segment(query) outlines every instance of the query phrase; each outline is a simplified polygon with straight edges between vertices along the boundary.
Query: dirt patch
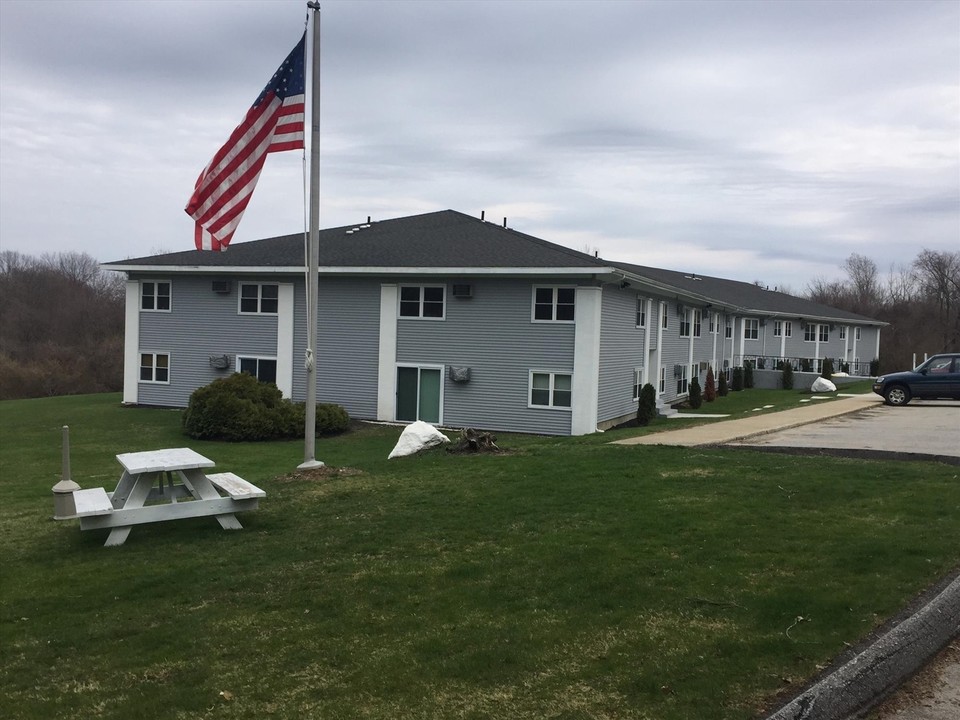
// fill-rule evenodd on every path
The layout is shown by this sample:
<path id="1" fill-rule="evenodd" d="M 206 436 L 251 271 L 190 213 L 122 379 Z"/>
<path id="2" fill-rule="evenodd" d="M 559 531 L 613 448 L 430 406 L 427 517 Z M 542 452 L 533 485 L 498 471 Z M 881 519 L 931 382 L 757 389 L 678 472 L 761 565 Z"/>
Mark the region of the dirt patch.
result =
<path id="1" fill-rule="evenodd" d="M 272 480 L 276 482 L 282 482 L 321 481 L 333 478 L 354 476 L 363 474 L 361 470 L 347 467 L 335 467 L 325 466 L 317 468 L 298 470 L 288 474 L 276 477 Z"/>

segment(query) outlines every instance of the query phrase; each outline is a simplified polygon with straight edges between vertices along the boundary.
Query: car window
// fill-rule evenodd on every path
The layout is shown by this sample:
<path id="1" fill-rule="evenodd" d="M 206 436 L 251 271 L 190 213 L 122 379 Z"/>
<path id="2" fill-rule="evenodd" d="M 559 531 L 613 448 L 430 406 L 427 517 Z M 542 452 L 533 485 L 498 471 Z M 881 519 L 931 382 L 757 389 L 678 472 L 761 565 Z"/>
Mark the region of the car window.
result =
<path id="1" fill-rule="evenodd" d="M 932 374 L 945 374 L 951 371 L 952 358 L 939 358 L 931 361 L 927 371 Z"/>

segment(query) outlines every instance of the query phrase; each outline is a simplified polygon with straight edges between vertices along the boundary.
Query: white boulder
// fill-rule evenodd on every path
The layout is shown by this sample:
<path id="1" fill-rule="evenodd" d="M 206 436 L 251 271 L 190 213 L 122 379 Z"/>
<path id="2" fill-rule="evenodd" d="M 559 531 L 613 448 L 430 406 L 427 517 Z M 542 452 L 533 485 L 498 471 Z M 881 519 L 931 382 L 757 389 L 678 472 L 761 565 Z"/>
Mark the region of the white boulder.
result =
<path id="1" fill-rule="evenodd" d="M 428 448 L 451 441 L 433 426 L 423 421 L 416 421 L 407 426 L 401 434 L 397 444 L 388 456 L 389 459 L 411 455 Z"/>
<path id="2" fill-rule="evenodd" d="M 811 386 L 811 391 L 816 393 L 823 392 L 833 392 L 837 390 L 837 386 L 831 381 L 822 377 L 816 378 Z"/>

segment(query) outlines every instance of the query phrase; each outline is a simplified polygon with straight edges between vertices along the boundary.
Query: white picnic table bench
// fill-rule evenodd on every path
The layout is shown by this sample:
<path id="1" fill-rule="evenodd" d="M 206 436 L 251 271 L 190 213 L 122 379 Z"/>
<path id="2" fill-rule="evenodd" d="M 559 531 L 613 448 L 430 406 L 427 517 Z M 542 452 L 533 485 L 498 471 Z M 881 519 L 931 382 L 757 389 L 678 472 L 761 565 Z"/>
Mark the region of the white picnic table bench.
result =
<path id="1" fill-rule="evenodd" d="M 134 525 L 195 517 L 214 516 L 223 529 L 243 529 L 234 513 L 258 508 L 259 499 L 267 495 L 264 491 L 232 473 L 205 474 L 203 468 L 213 467 L 216 463 L 188 448 L 176 448 L 150 451 L 118 454 L 117 459 L 124 469 L 116 489 L 110 494 L 103 487 L 73 491 L 76 514 L 65 519 L 79 518 L 81 530 L 112 529 L 104 546 L 116 546 L 124 543 Z"/>

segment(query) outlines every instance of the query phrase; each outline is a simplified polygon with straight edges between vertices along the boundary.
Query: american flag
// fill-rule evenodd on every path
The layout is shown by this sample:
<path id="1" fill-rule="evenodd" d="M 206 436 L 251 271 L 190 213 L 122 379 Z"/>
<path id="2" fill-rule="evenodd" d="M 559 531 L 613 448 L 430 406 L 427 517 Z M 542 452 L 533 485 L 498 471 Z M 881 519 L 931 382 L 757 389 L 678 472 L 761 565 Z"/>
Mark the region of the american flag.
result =
<path id="1" fill-rule="evenodd" d="M 305 34 L 281 65 L 247 113 L 242 123 L 233 131 L 225 145 L 219 150 L 198 178 L 194 192 L 184 210 L 196 221 L 195 242 L 198 250 L 225 250 L 230 242 L 253 192 L 268 153 L 304 148 L 304 129 L 305 95 L 304 63 Z"/>

